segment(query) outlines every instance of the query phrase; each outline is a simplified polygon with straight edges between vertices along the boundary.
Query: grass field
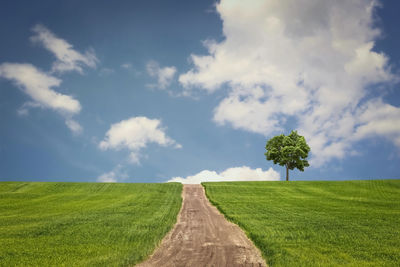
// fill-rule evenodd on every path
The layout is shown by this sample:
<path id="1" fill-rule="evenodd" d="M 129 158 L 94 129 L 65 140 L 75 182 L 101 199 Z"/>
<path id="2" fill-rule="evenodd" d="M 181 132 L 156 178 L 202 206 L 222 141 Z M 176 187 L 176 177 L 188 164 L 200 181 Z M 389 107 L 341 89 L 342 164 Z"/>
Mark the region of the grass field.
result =
<path id="1" fill-rule="evenodd" d="M 44 183 L 0 182 L 0 266 L 124 266 L 133 264 L 142 260 L 151 253 L 159 242 L 174 224 L 181 205 L 181 195 L 182 185 L 177 183 L 159 184 L 111 184 L 89 183 Z"/>
<path id="2" fill-rule="evenodd" d="M 377 180 L 371 181 L 323 182 L 250 182 L 204 183 L 207 195 L 211 202 L 219 208 L 225 215 L 229 219 L 241 226 L 261 251 L 268 264 L 272 266 L 400 266 L 400 180 Z"/>

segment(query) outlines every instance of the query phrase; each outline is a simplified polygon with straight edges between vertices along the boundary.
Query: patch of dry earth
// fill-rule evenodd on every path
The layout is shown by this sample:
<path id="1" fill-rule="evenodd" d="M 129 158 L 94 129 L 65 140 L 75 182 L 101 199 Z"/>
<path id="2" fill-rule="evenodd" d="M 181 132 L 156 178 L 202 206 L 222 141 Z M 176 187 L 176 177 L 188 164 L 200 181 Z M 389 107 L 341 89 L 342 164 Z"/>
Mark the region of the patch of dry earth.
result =
<path id="1" fill-rule="evenodd" d="M 183 192 L 183 206 L 178 216 L 178 220 L 175 226 L 163 240 L 160 246 L 149 259 L 137 266 L 143 267 L 154 266 L 173 266 L 177 267 L 184 266 L 216 266 L 220 267 L 225 266 L 266 266 L 265 262 L 261 256 L 259 251 L 237 225 L 227 221 L 221 213 L 209 202 L 201 185 L 184 185 Z"/>

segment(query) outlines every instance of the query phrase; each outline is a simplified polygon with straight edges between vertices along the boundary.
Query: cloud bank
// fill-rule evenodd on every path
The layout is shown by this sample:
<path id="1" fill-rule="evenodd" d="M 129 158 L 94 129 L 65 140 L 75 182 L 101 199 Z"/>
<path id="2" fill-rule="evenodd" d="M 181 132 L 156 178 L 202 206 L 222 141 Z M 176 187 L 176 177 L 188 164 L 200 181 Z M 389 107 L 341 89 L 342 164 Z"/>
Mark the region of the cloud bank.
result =
<path id="1" fill-rule="evenodd" d="M 176 148 L 181 148 L 181 145 L 166 135 L 165 130 L 162 126 L 160 120 L 156 119 L 150 119 L 146 117 L 133 117 L 111 125 L 105 136 L 104 140 L 99 143 L 100 149 L 105 150 L 111 149 L 115 150 L 126 149 L 130 150 L 130 161 L 135 164 L 140 164 L 140 151 L 146 147 L 150 143 L 154 143 L 163 146 L 173 146 Z"/>
<path id="2" fill-rule="evenodd" d="M 185 184 L 198 184 L 202 182 L 211 182 L 234 181 L 276 181 L 280 180 L 280 174 L 271 168 L 265 171 L 260 168 L 252 169 L 246 166 L 238 167 L 229 168 L 219 173 L 215 171 L 204 170 L 192 176 L 182 177 L 174 177 L 166 182 L 179 182 Z"/>
<path id="3" fill-rule="evenodd" d="M 383 53 L 374 50 L 375 40 L 381 36 L 381 31 L 374 26 L 375 10 L 380 5 L 378 1 L 370 0 L 336 1 L 291 0 L 287 1 L 243 1 L 223 0 L 215 6 L 223 22 L 223 33 L 226 39 L 220 42 L 208 40 L 203 43 L 208 50 L 208 55 L 191 55 L 192 69 L 178 77 L 187 92 L 196 87 L 212 93 L 226 84 L 229 89 L 228 93 L 215 109 L 213 120 L 220 125 L 229 125 L 236 129 L 244 130 L 268 136 L 283 132 L 288 121 L 295 121 L 300 134 L 305 136 L 312 150 L 312 165 L 320 166 L 334 158 L 342 159 L 350 152 L 354 152 L 352 147 L 355 142 L 368 137 L 385 137 L 400 148 L 400 108 L 383 102 L 382 91 L 372 89 L 374 85 L 390 85 L 398 82 L 398 78 L 391 72 L 387 56 Z"/>

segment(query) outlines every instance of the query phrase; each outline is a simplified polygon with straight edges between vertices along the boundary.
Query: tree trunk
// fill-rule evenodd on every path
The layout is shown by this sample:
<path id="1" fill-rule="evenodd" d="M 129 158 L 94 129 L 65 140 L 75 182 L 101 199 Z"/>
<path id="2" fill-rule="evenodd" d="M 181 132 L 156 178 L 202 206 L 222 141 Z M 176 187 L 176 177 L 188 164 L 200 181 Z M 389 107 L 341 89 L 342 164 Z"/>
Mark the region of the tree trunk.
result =
<path id="1" fill-rule="evenodd" d="M 287 164 L 286 167 L 286 181 L 289 181 L 289 169 Z"/>

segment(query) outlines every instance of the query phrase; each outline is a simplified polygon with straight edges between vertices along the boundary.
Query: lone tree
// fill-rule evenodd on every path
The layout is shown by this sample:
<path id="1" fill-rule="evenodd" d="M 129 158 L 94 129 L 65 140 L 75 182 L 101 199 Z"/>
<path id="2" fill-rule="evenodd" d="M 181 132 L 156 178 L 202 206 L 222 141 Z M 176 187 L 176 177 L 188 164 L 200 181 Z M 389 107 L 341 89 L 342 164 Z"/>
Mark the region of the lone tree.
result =
<path id="1" fill-rule="evenodd" d="M 289 181 L 289 170 L 293 170 L 295 168 L 299 169 L 300 171 L 304 171 L 304 167 L 308 167 L 310 165 L 306 159 L 311 148 L 308 146 L 304 137 L 297 134 L 297 131 L 292 131 L 287 137 L 283 134 L 276 136 L 268 140 L 265 147 L 267 151 L 265 154 L 267 160 L 273 160 L 274 164 L 278 164 L 282 166 L 286 166 L 286 181 Z"/>

